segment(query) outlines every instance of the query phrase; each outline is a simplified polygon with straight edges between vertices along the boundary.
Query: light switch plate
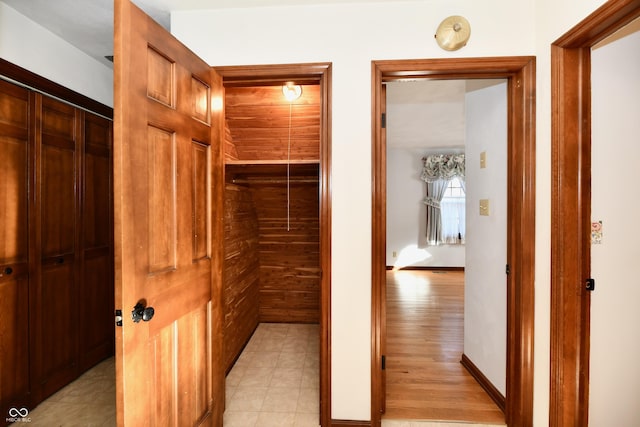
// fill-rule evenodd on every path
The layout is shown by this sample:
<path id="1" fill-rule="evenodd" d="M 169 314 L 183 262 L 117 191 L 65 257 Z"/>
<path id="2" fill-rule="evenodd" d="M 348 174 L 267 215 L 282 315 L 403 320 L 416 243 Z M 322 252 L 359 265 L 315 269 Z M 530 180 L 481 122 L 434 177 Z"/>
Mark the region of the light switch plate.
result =
<path id="1" fill-rule="evenodd" d="M 484 216 L 488 216 L 489 214 L 489 199 L 480 199 L 480 203 L 479 201 L 480 207 L 480 215 Z"/>
<path id="2" fill-rule="evenodd" d="M 480 168 L 486 168 L 486 151 L 484 151 L 480 153 Z"/>

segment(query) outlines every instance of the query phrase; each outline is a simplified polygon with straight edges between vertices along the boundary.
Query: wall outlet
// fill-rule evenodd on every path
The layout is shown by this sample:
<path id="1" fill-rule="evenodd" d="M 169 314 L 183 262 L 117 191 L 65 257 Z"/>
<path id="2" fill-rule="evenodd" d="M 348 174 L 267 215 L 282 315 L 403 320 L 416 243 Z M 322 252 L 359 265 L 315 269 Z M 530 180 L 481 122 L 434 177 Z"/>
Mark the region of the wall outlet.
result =
<path id="1" fill-rule="evenodd" d="M 397 252 L 395 251 L 394 250 L 392 254 L 393 258 L 397 258 Z"/>

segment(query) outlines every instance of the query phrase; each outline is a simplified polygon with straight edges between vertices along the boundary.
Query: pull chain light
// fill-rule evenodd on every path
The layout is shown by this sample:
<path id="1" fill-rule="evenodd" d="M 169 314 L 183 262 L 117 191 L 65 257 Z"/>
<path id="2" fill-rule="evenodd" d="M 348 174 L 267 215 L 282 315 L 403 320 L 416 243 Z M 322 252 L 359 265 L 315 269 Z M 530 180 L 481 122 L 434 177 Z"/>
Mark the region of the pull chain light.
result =
<path id="1" fill-rule="evenodd" d="M 289 106 L 289 119 L 288 134 L 287 157 L 287 231 L 290 231 L 290 165 L 291 143 L 291 131 L 292 109 L 292 101 L 290 101 Z"/>
<path id="2" fill-rule="evenodd" d="M 287 231 L 290 231 L 290 172 L 291 150 L 292 105 L 294 101 L 300 97 L 302 93 L 302 89 L 300 85 L 294 85 L 291 81 L 282 87 L 283 94 L 289 103 L 288 141 L 287 148 Z"/>

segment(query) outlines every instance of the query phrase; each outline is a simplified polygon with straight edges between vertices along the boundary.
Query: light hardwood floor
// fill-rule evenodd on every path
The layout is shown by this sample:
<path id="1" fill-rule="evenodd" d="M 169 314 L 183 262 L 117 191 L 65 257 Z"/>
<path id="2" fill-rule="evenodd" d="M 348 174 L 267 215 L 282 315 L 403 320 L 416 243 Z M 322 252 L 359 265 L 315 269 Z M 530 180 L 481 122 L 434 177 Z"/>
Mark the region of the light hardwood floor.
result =
<path id="1" fill-rule="evenodd" d="M 387 272 L 387 350 L 386 357 L 387 383 L 385 419 L 421 420 L 466 422 L 504 425 L 504 414 L 460 363 L 463 351 L 464 289 L 464 272 L 454 271 L 399 270 Z"/>

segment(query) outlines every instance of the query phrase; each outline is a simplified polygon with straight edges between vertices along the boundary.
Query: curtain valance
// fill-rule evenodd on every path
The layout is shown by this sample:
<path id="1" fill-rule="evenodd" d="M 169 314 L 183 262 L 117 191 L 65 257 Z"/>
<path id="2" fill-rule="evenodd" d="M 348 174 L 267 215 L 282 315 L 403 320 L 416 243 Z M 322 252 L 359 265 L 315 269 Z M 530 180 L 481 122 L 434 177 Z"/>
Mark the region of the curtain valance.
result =
<path id="1" fill-rule="evenodd" d="M 421 176 L 421 180 L 428 182 L 434 182 L 441 179 L 447 181 L 455 177 L 461 178 L 464 182 L 465 172 L 465 154 L 436 154 L 423 157 L 423 168 Z"/>

